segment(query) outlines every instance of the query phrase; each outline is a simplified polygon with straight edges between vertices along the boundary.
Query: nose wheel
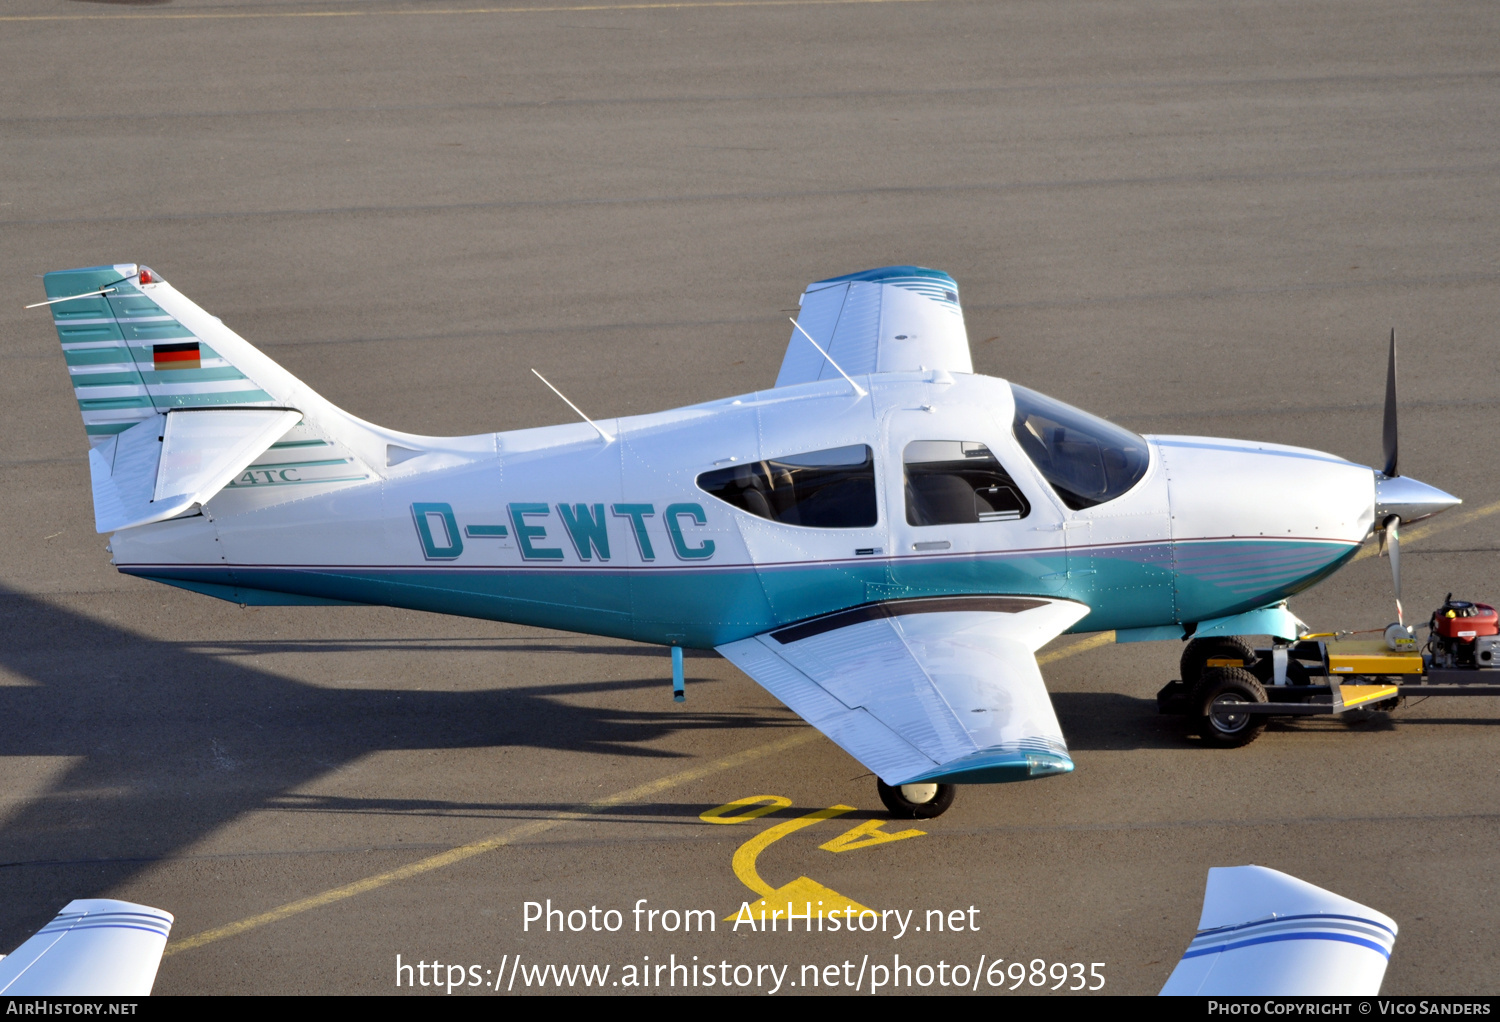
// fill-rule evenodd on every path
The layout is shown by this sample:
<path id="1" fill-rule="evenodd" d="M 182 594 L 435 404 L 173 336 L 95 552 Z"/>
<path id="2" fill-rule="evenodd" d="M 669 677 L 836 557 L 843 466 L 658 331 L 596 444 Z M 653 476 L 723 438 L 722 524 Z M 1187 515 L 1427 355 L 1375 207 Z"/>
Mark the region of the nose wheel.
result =
<path id="1" fill-rule="evenodd" d="M 881 800 L 893 817 L 907 819 L 930 819 L 939 816 L 951 806 L 956 792 L 956 786 L 951 784 L 921 783 L 890 786 L 877 779 L 877 790 Z"/>

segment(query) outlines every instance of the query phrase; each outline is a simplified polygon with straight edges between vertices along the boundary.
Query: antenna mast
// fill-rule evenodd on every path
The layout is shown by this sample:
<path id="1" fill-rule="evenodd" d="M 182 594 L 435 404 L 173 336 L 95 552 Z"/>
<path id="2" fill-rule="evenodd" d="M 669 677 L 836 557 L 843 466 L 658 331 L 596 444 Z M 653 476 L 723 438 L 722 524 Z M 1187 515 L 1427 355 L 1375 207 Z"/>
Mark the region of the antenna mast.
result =
<path id="1" fill-rule="evenodd" d="M 615 438 L 604 430 L 584 413 L 578 407 L 536 370 L 532 367 L 531 371 L 550 389 L 587 423 L 597 431 L 606 444 L 612 443 Z"/>
<path id="2" fill-rule="evenodd" d="M 795 318 L 789 317 L 796 330 L 804 336 L 851 386 L 859 397 L 863 398 L 868 393 L 854 381 L 811 336 L 805 329 L 801 327 Z"/>

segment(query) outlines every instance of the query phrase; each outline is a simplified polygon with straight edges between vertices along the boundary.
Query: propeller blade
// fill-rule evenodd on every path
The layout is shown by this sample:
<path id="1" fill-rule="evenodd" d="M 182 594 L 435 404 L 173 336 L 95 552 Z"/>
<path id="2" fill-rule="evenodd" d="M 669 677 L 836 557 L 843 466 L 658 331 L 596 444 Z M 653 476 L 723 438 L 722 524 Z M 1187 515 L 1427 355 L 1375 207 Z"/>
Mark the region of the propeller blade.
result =
<path id="1" fill-rule="evenodd" d="M 1404 617 L 1401 602 L 1401 592 L 1399 530 L 1400 519 L 1392 515 L 1387 521 L 1384 531 L 1388 553 L 1391 563 L 1394 590 L 1398 622 L 1404 625 Z"/>
<path id="2" fill-rule="evenodd" d="M 1397 375 L 1396 348 L 1395 331 L 1393 327 L 1391 331 L 1383 427 L 1383 441 L 1385 460 L 1383 474 L 1388 477 L 1395 477 L 1398 473 Z"/>

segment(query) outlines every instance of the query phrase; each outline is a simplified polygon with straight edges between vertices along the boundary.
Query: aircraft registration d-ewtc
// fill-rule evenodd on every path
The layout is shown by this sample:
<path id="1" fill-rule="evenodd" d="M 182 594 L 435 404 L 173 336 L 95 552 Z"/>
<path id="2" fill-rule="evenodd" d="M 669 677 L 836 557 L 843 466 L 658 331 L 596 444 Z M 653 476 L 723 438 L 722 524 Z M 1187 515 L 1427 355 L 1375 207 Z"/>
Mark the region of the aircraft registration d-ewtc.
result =
<path id="1" fill-rule="evenodd" d="M 719 652 L 878 776 L 881 796 L 893 812 L 932 817 L 951 804 L 954 784 L 1026 780 L 1074 769 L 1034 653 L 1061 632 L 1116 630 L 1120 640 L 1300 633 L 1284 602 L 1344 565 L 1374 529 L 1394 544 L 1398 526 L 1457 503 L 1453 497 L 1396 473 L 1393 341 L 1383 470 L 1300 447 L 1191 436 L 1143 436 L 1015 383 L 974 373 L 956 282 L 943 272 L 902 265 L 811 283 L 773 388 L 648 415 L 453 438 L 413 435 L 377 427 L 335 407 L 146 267 L 128 264 L 46 273 L 45 288 L 87 430 L 96 522 L 120 571 L 246 605 L 378 604 Z"/>

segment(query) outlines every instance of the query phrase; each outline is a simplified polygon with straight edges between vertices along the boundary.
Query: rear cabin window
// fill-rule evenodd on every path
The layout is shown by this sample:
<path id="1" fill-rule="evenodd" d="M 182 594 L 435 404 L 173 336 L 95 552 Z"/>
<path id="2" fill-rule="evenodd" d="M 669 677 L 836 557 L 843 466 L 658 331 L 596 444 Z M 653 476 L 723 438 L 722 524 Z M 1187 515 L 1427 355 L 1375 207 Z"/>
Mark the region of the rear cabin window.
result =
<path id="1" fill-rule="evenodd" d="M 1142 437 L 1094 415 L 1012 383 L 1015 402 L 1014 434 L 1019 444 L 1064 503 L 1075 512 L 1113 499 L 1131 489 L 1144 476 L 1149 464 L 1148 446 Z"/>
<path id="2" fill-rule="evenodd" d="M 909 443 L 903 452 L 907 523 L 914 526 L 947 525 L 1021 519 L 1029 513 L 1029 505 L 1014 482 L 986 445 L 977 442 L 924 440 Z"/>
<path id="3" fill-rule="evenodd" d="M 875 526 L 878 519 L 873 454 L 869 445 L 853 445 L 733 466 L 700 474 L 696 481 L 701 490 L 755 516 L 784 524 L 823 528 L 866 528 Z"/>

